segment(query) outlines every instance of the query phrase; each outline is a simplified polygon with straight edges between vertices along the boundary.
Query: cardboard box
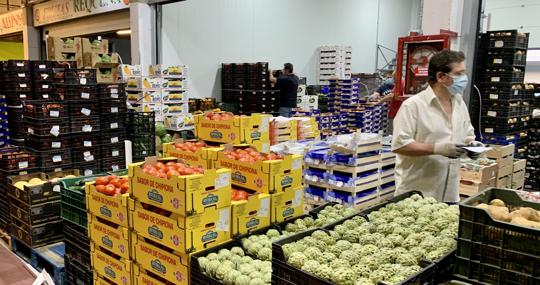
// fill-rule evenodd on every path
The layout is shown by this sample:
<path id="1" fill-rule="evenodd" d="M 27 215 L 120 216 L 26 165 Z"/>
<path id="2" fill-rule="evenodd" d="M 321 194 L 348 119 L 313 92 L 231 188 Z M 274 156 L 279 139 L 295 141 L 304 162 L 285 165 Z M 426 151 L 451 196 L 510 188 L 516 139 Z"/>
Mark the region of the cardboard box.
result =
<path id="1" fill-rule="evenodd" d="M 175 89 L 179 89 L 186 88 L 186 81 L 182 78 L 162 78 L 162 87 L 164 88 Z"/>
<path id="2" fill-rule="evenodd" d="M 208 153 L 210 149 L 214 149 L 216 151 L 221 148 L 206 147 L 199 149 L 195 152 L 185 151 L 180 149 L 176 149 L 174 146 L 175 143 L 181 143 L 185 142 L 181 139 L 178 139 L 170 143 L 163 144 L 163 157 L 172 157 L 179 158 L 186 162 L 190 166 L 202 167 L 204 169 L 211 169 L 210 163 L 210 159 Z"/>
<path id="3" fill-rule="evenodd" d="M 206 169 L 203 174 L 188 175 L 173 177 L 166 179 L 160 178 L 143 173 L 142 166 L 146 163 L 154 164 L 158 162 L 181 161 L 175 158 L 163 159 L 158 160 L 156 157 L 148 157 L 145 162 L 136 163 L 129 165 L 128 169 L 130 180 L 130 187 L 133 197 L 139 201 L 145 203 L 185 216 L 205 213 L 209 209 L 221 208 L 230 206 L 231 200 L 231 169 Z"/>
<path id="4" fill-rule="evenodd" d="M 230 240 L 230 221 L 231 215 L 229 206 L 217 209 L 213 208 L 209 208 L 202 214 L 184 217 L 178 214 L 173 214 L 170 216 L 164 216 L 154 212 L 146 210 L 142 207 L 140 203 L 136 202 L 132 213 L 133 229 L 139 237 L 144 237 L 167 247 L 175 251 L 182 253 L 189 253 L 199 251 L 209 246 L 219 244 Z"/>
<path id="5" fill-rule="evenodd" d="M 131 250 L 130 243 L 131 237 L 129 228 L 118 226 L 115 227 L 105 223 L 100 222 L 94 215 L 88 214 L 88 234 L 92 242 L 96 245 L 106 249 L 120 256 L 125 259 L 130 259 L 131 255 Z"/>
<path id="6" fill-rule="evenodd" d="M 133 104 L 148 103 L 161 103 L 162 97 L 162 92 L 160 91 L 126 91 L 127 95 L 127 100 L 133 103 Z"/>
<path id="7" fill-rule="evenodd" d="M 491 150 L 486 152 L 486 157 L 492 159 L 496 160 L 497 164 L 501 167 L 506 166 L 513 163 L 513 160 L 515 145 L 511 144 L 507 145 L 490 145 L 488 146 L 494 148 Z"/>
<path id="8" fill-rule="evenodd" d="M 232 223 L 231 238 L 234 238 L 235 236 L 247 234 L 253 231 L 270 226 L 271 222 L 270 216 L 271 212 L 271 198 L 270 194 L 262 194 L 256 193 L 249 196 L 247 201 L 232 201 L 231 211 L 232 215 Z"/>
<path id="9" fill-rule="evenodd" d="M 139 279 L 141 274 L 141 268 L 171 282 L 178 284 L 188 284 L 189 274 L 189 254 L 177 252 L 169 252 L 144 241 L 144 238 L 134 233 L 132 235 L 132 249 L 136 263 L 134 266 L 134 279 Z M 162 284 L 161 282 L 156 284 Z"/>
<path id="10" fill-rule="evenodd" d="M 187 102 L 183 103 L 164 103 L 162 107 L 162 110 L 163 116 L 171 116 L 190 113 L 189 112 L 189 107 Z"/>
<path id="11" fill-rule="evenodd" d="M 253 114 L 250 116 L 235 116 L 228 120 L 217 121 L 208 119 L 203 115 L 194 115 L 196 135 L 202 140 L 223 143 L 242 144 L 244 143 L 251 144 L 255 142 L 269 142 L 269 123 L 270 115 L 262 114 Z"/>
<path id="12" fill-rule="evenodd" d="M 526 159 L 515 159 L 513 163 L 513 172 L 518 172 L 516 171 L 524 170 L 526 166 Z"/>
<path id="13" fill-rule="evenodd" d="M 508 176 L 499 177 L 497 178 L 496 187 L 499 188 L 511 188 L 512 186 L 512 175 L 506 175 Z"/>
<path id="14" fill-rule="evenodd" d="M 307 105 L 306 105 L 308 109 L 318 109 L 318 95 L 307 95 Z"/>
<path id="15" fill-rule="evenodd" d="M 257 161 L 253 163 L 236 160 L 227 157 L 224 151 L 232 151 L 238 148 L 246 149 L 250 147 L 249 145 L 237 146 L 225 145 L 223 150 L 210 150 L 209 155 L 213 168 L 228 168 L 232 170 L 232 184 L 244 188 L 262 193 L 273 193 L 283 191 L 290 188 L 295 188 L 302 184 L 302 171 L 303 157 L 300 155 L 285 155 L 283 159 L 279 160 L 263 161 Z"/>
<path id="16" fill-rule="evenodd" d="M 164 284 L 163 280 L 159 280 L 147 274 L 147 271 L 136 264 L 133 264 L 133 270 L 134 274 L 133 278 L 135 282 L 135 284 L 140 285 L 162 285 Z M 188 277 L 188 280 L 182 281 L 183 282 L 171 283 L 173 284 L 188 285 L 189 279 Z M 109 284 L 103 284 L 106 285 L 111 285 Z"/>
<path id="17" fill-rule="evenodd" d="M 506 176 L 512 175 L 513 165 L 506 165 L 499 168 L 497 176 L 498 178 Z"/>
<path id="18" fill-rule="evenodd" d="M 154 90 L 162 88 L 162 78 L 156 77 L 140 76 L 142 77 L 128 77 L 126 80 L 126 87 L 128 88 L 132 88 L 150 90 Z"/>
<path id="19" fill-rule="evenodd" d="M 304 214 L 303 210 L 304 198 L 304 186 L 300 186 L 295 188 L 290 188 L 282 192 L 275 193 L 271 195 L 271 223 L 280 223 L 294 218 Z"/>
<path id="20" fill-rule="evenodd" d="M 95 182 L 85 184 L 87 211 L 93 215 L 93 216 L 101 218 L 123 227 L 129 227 L 129 218 L 130 194 L 128 193 L 116 196 L 117 197 L 106 195 L 97 191 L 95 186 Z M 130 188 L 130 190 L 134 188 Z"/>
<path id="21" fill-rule="evenodd" d="M 474 181 L 460 180 L 460 195 L 469 196 L 475 195 L 476 194 L 482 191 L 487 188 L 491 187 L 495 187 L 497 183 L 497 178 L 490 178 L 492 179 L 481 181 Z"/>
<path id="22" fill-rule="evenodd" d="M 187 102 L 188 100 L 187 95 L 185 90 L 172 90 L 168 89 L 170 90 L 163 90 L 162 93 L 162 101 L 165 103 L 169 102 L 174 103 L 183 102 Z"/>
<path id="23" fill-rule="evenodd" d="M 156 119 L 158 116 L 158 112 L 160 116 L 161 114 L 162 116 L 162 104 L 158 103 L 150 103 L 142 102 L 144 103 L 139 102 L 138 104 L 133 104 L 130 108 L 138 112 L 156 112 Z"/>
<path id="24" fill-rule="evenodd" d="M 171 78 L 178 77 L 183 77 L 187 76 L 187 72 L 188 70 L 187 66 L 181 65 L 177 65 L 169 66 L 162 64 L 158 64 L 154 65 L 150 65 L 149 68 L 149 73 L 147 73 L 151 76 L 154 76 Z"/>
<path id="25" fill-rule="evenodd" d="M 98 64 L 114 64 L 113 68 L 115 68 L 117 73 L 118 73 L 118 69 L 119 57 L 117 53 L 113 53 L 109 55 L 110 59 L 108 62 L 103 61 L 102 57 L 106 55 L 107 54 L 100 54 L 92 52 L 83 52 L 83 63 L 85 67 L 90 67 L 90 68 L 94 67 Z"/>
<path id="26" fill-rule="evenodd" d="M 109 43 L 107 39 L 97 40 L 92 41 L 92 42 L 87 38 L 82 38 L 82 51 L 85 53 L 89 53 L 108 54 L 109 52 L 108 43 Z"/>
<path id="27" fill-rule="evenodd" d="M 164 124 L 166 128 L 176 130 L 186 128 L 193 128 L 194 124 L 193 115 L 191 114 L 176 114 L 178 115 L 170 116 L 166 116 L 162 119 L 164 119 Z"/>
<path id="28" fill-rule="evenodd" d="M 132 278 L 132 264 L 130 260 L 124 259 L 117 259 L 109 255 L 102 251 L 96 246 L 92 243 L 90 243 L 91 249 L 91 257 L 92 267 L 95 273 L 108 279 L 118 284 L 129 285 L 134 284 Z"/>
<path id="29" fill-rule="evenodd" d="M 122 78 L 123 77 L 139 77 L 143 75 L 142 73 L 142 69 L 140 65 L 131 65 L 123 64 L 119 66 L 119 68 L 121 71 Z"/>
<path id="30" fill-rule="evenodd" d="M 461 180 L 463 180 L 479 182 L 487 181 L 497 177 L 498 169 L 498 164 L 494 163 L 493 164 L 485 166 L 481 166 L 479 170 L 477 171 L 467 169 L 462 167 L 460 170 Z"/>
<path id="31" fill-rule="evenodd" d="M 98 83 L 118 83 L 120 78 L 119 77 L 117 66 L 112 68 L 110 67 L 102 68 L 98 63 L 96 74 L 96 79 Z"/>

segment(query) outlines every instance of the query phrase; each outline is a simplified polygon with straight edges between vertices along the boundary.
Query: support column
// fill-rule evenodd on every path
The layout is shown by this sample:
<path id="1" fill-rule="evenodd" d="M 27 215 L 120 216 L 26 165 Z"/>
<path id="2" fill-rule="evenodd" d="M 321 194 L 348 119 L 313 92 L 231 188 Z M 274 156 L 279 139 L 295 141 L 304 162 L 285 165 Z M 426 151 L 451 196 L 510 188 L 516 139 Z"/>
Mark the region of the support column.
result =
<path id="1" fill-rule="evenodd" d="M 149 64 L 155 64 L 156 52 L 155 12 L 154 6 L 147 3 L 147 1 L 141 0 L 137 1 L 130 1 L 130 15 L 131 37 L 131 44 L 132 64 L 139 64 L 143 66 L 143 71 Z"/>
<path id="2" fill-rule="evenodd" d="M 40 40 L 41 42 L 39 29 L 38 29 L 33 26 L 33 12 L 31 6 L 27 6 L 22 8 L 24 13 L 25 25 L 22 32 L 23 34 L 24 58 L 27 60 L 37 60 L 41 59 Z"/>

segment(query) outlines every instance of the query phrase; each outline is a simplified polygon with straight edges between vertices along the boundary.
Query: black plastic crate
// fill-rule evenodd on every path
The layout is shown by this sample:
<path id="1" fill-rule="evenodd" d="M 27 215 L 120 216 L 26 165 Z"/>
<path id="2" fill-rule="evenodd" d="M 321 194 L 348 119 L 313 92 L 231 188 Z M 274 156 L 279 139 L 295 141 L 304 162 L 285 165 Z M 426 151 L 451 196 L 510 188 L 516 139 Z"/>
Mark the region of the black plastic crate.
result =
<path id="1" fill-rule="evenodd" d="M 125 159 L 123 156 L 122 158 L 106 160 L 102 160 L 101 165 L 101 170 L 105 172 L 114 171 L 115 171 L 126 168 Z"/>
<path id="2" fill-rule="evenodd" d="M 135 159 L 143 159 L 149 156 L 154 156 L 156 153 L 156 149 L 155 134 L 149 134 L 147 135 L 134 135 L 130 137 L 132 144 L 132 157 Z"/>
<path id="3" fill-rule="evenodd" d="M 9 71 L 29 71 L 31 68 L 31 62 L 28 60 L 8 60 L 8 61 L 4 63 L 4 70 Z"/>
<path id="4" fill-rule="evenodd" d="M 83 86 L 61 85 L 57 85 L 56 90 L 59 95 L 66 101 L 71 102 L 71 101 L 80 102 L 85 102 L 90 101 L 94 103 L 99 99 L 98 89 L 94 86 Z"/>
<path id="5" fill-rule="evenodd" d="M 67 113 L 64 104 L 60 102 L 49 101 L 35 100 L 26 100 L 24 104 L 24 115 L 26 118 L 37 119 L 56 119 L 60 118 L 67 117 Z"/>
<path id="6" fill-rule="evenodd" d="M 33 71 L 35 73 L 40 72 L 44 70 L 49 70 L 53 68 L 54 66 L 53 62 L 52 61 L 40 60 L 31 60 L 30 63 L 30 67 Z"/>
<path id="7" fill-rule="evenodd" d="M 71 133 L 87 133 L 96 132 L 100 130 L 100 120 L 99 116 L 91 116 L 87 117 L 71 117 L 70 123 L 70 127 Z"/>
<path id="8" fill-rule="evenodd" d="M 35 153 L 31 150 L 24 148 L 18 148 L 12 148 L 0 149 L 0 169 L 3 171 L 23 171 L 34 168 L 38 166 L 38 159 Z"/>
<path id="9" fill-rule="evenodd" d="M 100 143 L 106 145 L 106 144 L 110 144 L 122 142 L 123 143 L 126 138 L 126 133 L 124 129 L 120 129 L 116 131 L 105 131 L 101 132 L 100 137 Z"/>
<path id="10" fill-rule="evenodd" d="M 120 113 L 113 114 L 115 113 L 103 113 L 100 118 L 101 118 L 101 131 L 104 132 L 124 130 L 125 128 L 125 124 L 126 120 L 125 113 L 119 114 Z"/>
<path id="11" fill-rule="evenodd" d="M 64 69 L 63 72 L 57 72 L 55 75 L 56 82 L 72 85 L 94 85 L 97 83 L 96 78 L 96 69 Z"/>
<path id="12" fill-rule="evenodd" d="M 125 114 L 127 111 L 127 107 L 126 102 L 125 100 L 109 99 L 105 100 L 103 99 L 101 100 L 100 101 L 100 110 L 101 114 L 114 114 L 118 115 Z"/>
<path id="13" fill-rule="evenodd" d="M 509 66 L 505 67 L 501 66 L 499 67 L 489 67 L 484 70 L 484 80 L 491 83 L 494 82 L 522 83 L 523 83 L 524 79 L 525 71 L 523 67 L 515 67 Z"/>
<path id="14" fill-rule="evenodd" d="M 82 133 L 74 134 L 70 136 L 71 142 L 71 147 L 76 148 L 92 148 L 100 145 L 101 144 L 100 139 L 100 133 L 96 132 L 92 132 L 90 133 Z"/>
<path id="15" fill-rule="evenodd" d="M 510 207 L 529 207 L 540 211 L 539 204 L 523 200 L 519 196 L 515 191 L 506 189 L 489 188 L 465 200 L 460 203 L 460 220 L 458 236 L 458 244 L 456 268 L 455 274 L 463 279 L 492 284 L 538 284 L 540 271 L 540 236 L 538 230 L 495 220 L 485 210 L 475 207 L 480 203 L 487 203 L 494 199 L 501 199 Z"/>
<path id="16" fill-rule="evenodd" d="M 73 189 L 63 188 L 61 190 L 61 216 L 64 220 L 84 229 L 86 231 L 88 220 L 87 221 L 86 202 L 86 197 L 84 191 L 77 190 Z M 66 229 L 63 230 L 66 232 Z"/>
<path id="17" fill-rule="evenodd" d="M 525 66 L 526 62 L 526 51 L 518 49 L 498 49 L 494 50 L 487 50 L 485 55 L 485 59 L 486 65 L 491 66 Z"/>
<path id="18" fill-rule="evenodd" d="M 67 254 L 66 254 L 64 259 L 65 267 L 65 277 L 64 284 L 71 285 L 93 285 L 93 271 L 85 268 L 74 259 Z"/>
<path id="19" fill-rule="evenodd" d="M 125 158 L 125 144 L 120 142 L 119 143 L 107 144 L 105 144 L 101 145 L 101 158 L 104 160 L 116 160 Z"/>
<path id="20" fill-rule="evenodd" d="M 34 83 L 41 83 L 41 82 L 45 83 L 45 82 L 49 83 L 53 83 L 54 81 L 54 71 L 51 69 L 44 69 L 40 70 L 34 70 L 32 74 L 32 79 Z"/>
<path id="21" fill-rule="evenodd" d="M 80 171 L 81 175 L 86 176 L 97 175 L 95 174 L 101 173 L 101 160 L 96 160 L 96 161 L 88 163 L 74 163 L 72 167 Z"/>
<path id="22" fill-rule="evenodd" d="M 69 222 L 64 222 L 64 227 L 68 227 L 70 229 L 66 230 L 64 228 L 65 241 L 65 254 L 77 262 L 85 268 L 90 270 L 92 267 L 91 262 L 90 245 L 90 241 L 87 233 L 83 234 L 73 229 L 74 225 Z"/>
<path id="23" fill-rule="evenodd" d="M 501 30 L 497 31 L 487 31 L 487 38 L 489 38 L 489 48 L 513 48 L 528 49 L 529 33 L 521 33 L 516 30 Z"/>
<path id="24" fill-rule="evenodd" d="M 509 101 L 498 100 L 494 101 L 482 101 L 482 116 L 489 117 L 500 117 L 519 116 L 521 111 L 522 105 L 522 101 Z"/>
<path id="25" fill-rule="evenodd" d="M 71 150 L 68 148 L 63 148 L 59 149 L 55 149 L 43 151 L 39 151 L 33 150 L 39 158 L 39 167 L 60 167 L 64 166 L 65 167 L 72 164 Z"/>
<path id="26" fill-rule="evenodd" d="M 128 134 L 151 134 L 155 133 L 155 112 L 139 112 L 129 111 L 127 114 L 127 120 L 126 124 L 127 124 L 126 130 Z"/>
<path id="27" fill-rule="evenodd" d="M 13 197 L 10 197 L 10 212 L 12 220 L 17 219 L 28 225 L 32 226 L 41 224 L 52 221 L 57 221 L 60 217 L 60 200 L 52 201 L 36 205 L 32 205 L 30 206 L 20 201 Z"/>
<path id="28" fill-rule="evenodd" d="M 43 136 L 58 136 L 68 134 L 70 133 L 70 127 L 69 120 L 61 118 L 59 119 L 39 119 L 25 118 L 25 124 L 27 132 L 32 135 Z"/>
<path id="29" fill-rule="evenodd" d="M 36 247 L 53 243 L 59 241 L 63 240 L 62 222 L 61 220 L 48 222 L 35 226 L 31 226 L 24 223 L 16 219 L 12 218 L 11 223 L 11 232 L 13 236 L 22 242 L 30 247 Z"/>
<path id="30" fill-rule="evenodd" d="M 25 100 L 32 99 L 33 97 L 33 91 L 14 91 L 10 90 L 4 92 L 6 96 L 6 101 L 9 106 L 18 106 L 22 104 Z"/>
<path id="31" fill-rule="evenodd" d="M 81 117 L 98 116 L 99 114 L 99 101 L 95 100 L 86 100 L 82 101 L 72 101 L 68 103 L 68 113 L 70 117 Z"/>
<path id="32" fill-rule="evenodd" d="M 125 84 L 121 83 L 116 83 L 118 84 L 100 84 L 98 85 L 99 95 L 100 99 L 104 100 L 109 99 L 113 99 L 125 101 L 127 97 L 125 89 Z"/>
<path id="33" fill-rule="evenodd" d="M 101 159 L 100 145 L 95 145 L 91 147 L 75 147 L 71 149 L 72 153 L 72 155 L 73 163 L 78 164 L 82 164 L 96 162 L 100 160 L 98 159 Z"/>
<path id="34" fill-rule="evenodd" d="M 25 140 L 26 146 L 33 148 L 38 151 L 42 151 L 62 149 L 70 149 L 71 143 L 70 136 L 66 135 L 62 135 L 57 137 L 53 136 L 42 136 L 28 135 Z"/>

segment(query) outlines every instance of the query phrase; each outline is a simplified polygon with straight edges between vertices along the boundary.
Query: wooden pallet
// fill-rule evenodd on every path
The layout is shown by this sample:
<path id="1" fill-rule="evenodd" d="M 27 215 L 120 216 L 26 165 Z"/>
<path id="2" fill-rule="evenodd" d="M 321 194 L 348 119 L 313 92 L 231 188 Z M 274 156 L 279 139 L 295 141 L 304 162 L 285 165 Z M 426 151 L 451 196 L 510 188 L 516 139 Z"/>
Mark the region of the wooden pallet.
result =
<path id="1" fill-rule="evenodd" d="M 30 247 L 14 237 L 11 237 L 12 251 L 22 259 L 27 262 L 39 272 L 45 269 L 53 279 L 56 285 L 63 285 L 64 275 L 64 254 L 65 250 L 64 243 L 60 242 L 36 248 Z"/>

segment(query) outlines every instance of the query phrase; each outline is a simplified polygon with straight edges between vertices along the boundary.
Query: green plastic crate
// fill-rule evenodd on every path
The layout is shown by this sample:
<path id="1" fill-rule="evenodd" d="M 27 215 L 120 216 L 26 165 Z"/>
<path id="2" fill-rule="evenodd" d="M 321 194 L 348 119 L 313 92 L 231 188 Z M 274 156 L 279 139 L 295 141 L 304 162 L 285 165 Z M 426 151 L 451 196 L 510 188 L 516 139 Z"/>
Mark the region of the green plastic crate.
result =
<path id="1" fill-rule="evenodd" d="M 83 180 L 85 182 L 94 181 L 98 177 L 105 176 L 108 174 L 101 174 L 92 176 L 63 179 L 61 181 L 62 185 L 61 192 L 61 217 L 65 220 L 69 221 L 85 228 L 87 228 L 86 196 L 84 190 L 84 186 L 81 185 Z M 75 186 L 80 186 L 80 190 L 71 189 L 69 188 Z"/>

